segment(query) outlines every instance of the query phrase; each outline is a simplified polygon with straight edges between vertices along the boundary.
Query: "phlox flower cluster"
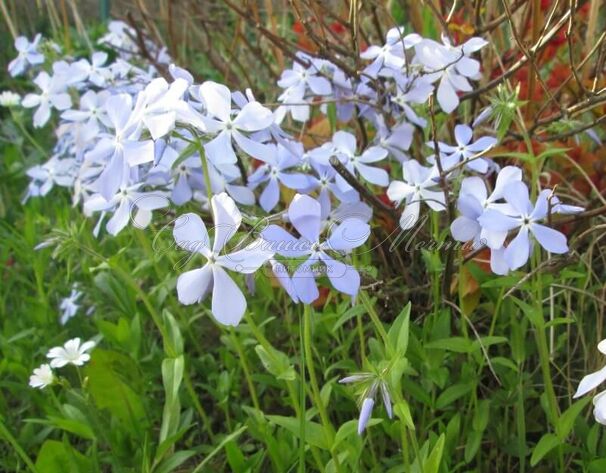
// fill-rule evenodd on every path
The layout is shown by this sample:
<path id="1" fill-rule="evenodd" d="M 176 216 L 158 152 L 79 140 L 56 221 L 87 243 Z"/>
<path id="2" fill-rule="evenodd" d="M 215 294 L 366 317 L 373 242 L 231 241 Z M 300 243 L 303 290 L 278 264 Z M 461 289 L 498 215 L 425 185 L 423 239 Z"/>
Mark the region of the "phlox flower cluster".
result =
<path id="1" fill-rule="evenodd" d="M 551 214 L 576 212 L 582 209 L 561 204 L 551 190 L 545 188 L 532 197 L 518 166 L 501 167 L 491 159 L 499 142 L 489 131 L 463 123 L 455 125 L 451 140 L 425 142 L 422 162 L 410 156 L 415 134 L 422 144 L 428 122 L 428 102 L 433 95 L 443 113 L 455 112 L 462 97 L 482 75 L 479 54 L 487 42 L 476 36 L 456 46 L 443 37 L 440 42 L 392 27 L 382 45 L 371 45 L 360 55 L 365 67 L 354 76 L 326 59 L 299 52 L 278 80 L 277 107 L 272 109 L 257 101 L 252 90 L 239 92 L 213 81 L 197 83 L 190 72 L 173 64 L 165 50 L 148 41 L 146 47 L 162 70 L 142 61 L 131 30 L 122 22 L 113 22 L 99 44 L 116 50 L 115 60 L 99 50 L 84 58 L 65 57 L 49 65 L 40 51 L 43 40 L 19 38 L 15 44 L 19 56 L 8 67 L 12 75 L 31 74 L 33 90 L 22 98 L 3 93 L 3 104 L 31 109 L 35 128 L 52 122 L 58 140 L 48 160 L 26 171 L 31 181 L 24 199 L 46 195 L 56 186 L 71 189 L 74 205 L 82 205 L 84 215 L 97 218 L 93 233 L 117 235 L 130 224 L 143 229 L 151 223 L 154 211 L 170 207 L 178 209 L 173 231 L 175 244 L 188 253 L 187 261 L 203 259 L 204 265 L 179 274 L 176 293 L 182 304 L 200 303 L 210 295 L 212 316 L 223 325 L 237 325 L 246 312 L 247 300 L 232 274 L 244 274 L 250 290 L 257 270 L 267 265 L 294 303 L 310 304 L 319 298 L 318 284 L 328 284 L 338 292 L 355 299 L 362 281 L 351 254 L 371 237 L 372 211 L 362 199 L 360 186 L 386 197 L 402 212 L 399 221 L 402 232 L 417 226 L 422 212 L 445 212 L 454 201 L 459 213 L 450 228 L 453 238 L 490 248 L 492 270 L 499 275 L 524 267 L 536 242 L 549 253 L 565 253 L 568 249 L 565 235 L 547 225 Z M 338 128 L 326 142 L 308 147 L 285 130 L 287 123 L 308 121 L 315 111 L 337 119 Z M 376 384 L 365 397 L 360 424 L 363 431 L 380 384 Z M 67 319 L 77 308 L 77 293 L 62 308 Z M 357 139 L 354 132 L 361 123 L 369 132 L 370 141 Z M 36 383 L 46 386 L 50 374 L 41 366 Z M 342 174 L 343 167 L 359 185 L 354 187 Z M 187 204 L 200 212 L 179 212 Z M 281 203 L 287 195 L 294 196 L 289 203 Z"/>
<path id="2" fill-rule="evenodd" d="M 480 63 L 474 55 L 486 45 L 485 39 L 473 38 L 461 45 L 435 41 L 395 28 L 388 31 L 384 45 L 372 45 L 360 55 L 368 63 L 357 80 L 327 60 L 300 53 L 278 81 L 280 105 L 272 111 L 256 100 L 252 91 L 232 92 L 224 85 L 209 80 L 198 85 L 189 72 L 172 64 L 164 49 L 147 45 L 168 72 L 165 78 L 152 66 L 137 62 L 137 48 L 125 24 L 113 21 L 100 43 L 117 49 L 117 58 L 110 62 L 106 53 L 98 51 L 85 58 L 66 57 L 41 70 L 40 36 L 31 43 L 20 37 L 15 44 L 19 54 L 10 74 L 31 73 L 35 90 L 23 97 L 21 106 L 34 109 L 33 126 L 44 127 L 55 114 L 57 143 L 49 160 L 26 171 L 31 180 L 25 198 L 47 195 L 54 186 L 71 188 L 74 204 L 81 204 L 86 216 L 96 216 L 95 236 L 104 229 L 114 236 L 130 224 L 142 229 L 150 224 L 154 211 L 194 201 L 212 213 L 215 225 L 213 246 L 199 239 L 209 235 L 200 217 L 190 212 L 175 221 L 175 243 L 207 258 L 206 267 L 181 275 L 177 289 L 180 301 L 187 304 L 203 300 L 207 292 L 213 292 L 212 313 L 222 323 L 237 325 L 246 308 L 245 298 L 223 268 L 249 275 L 267 263 L 294 302 L 311 303 L 319 297 L 316 279 L 324 274 L 334 289 L 355 298 L 361 279 L 355 267 L 342 260 L 369 238 L 371 213 L 357 190 L 333 166 L 335 160 L 362 185 L 383 193 L 402 210 L 400 224 L 403 231 L 415 227 L 423 210 L 443 212 L 452 198 L 461 214 L 450 226 L 454 238 L 486 245 L 491 251 L 492 270 L 499 275 L 522 267 L 528 259 L 534 239 L 550 253 L 567 252 L 566 237 L 544 224 L 550 213 L 579 209 L 556 205 L 555 196 L 545 189 L 532 203 L 518 167 L 500 169 L 487 155 L 497 144 L 496 137 L 481 135 L 464 123 L 454 127 L 454 142 L 427 142 L 425 163 L 409 158 L 413 137 L 428 125 L 424 105 L 434 93 L 443 112 L 452 112 L 459 103 L 458 93 L 472 90 L 471 82 L 480 78 Z M 242 261 L 234 265 L 232 253 L 219 255 L 242 222 L 239 206 L 246 207 L 248 215 L 277 211 L 283 189 L 294 190 L 295 198 L 279 215 L 297 234 L 273 223 L 260 231 L 258 240 L 235 252 Z M 317 101 L 323 114 L 332 106 L 343 127 L 324 143 L 310 150 L 282 129 L 284 120 L 307 121 Z M 356 116 L 375 132 L 372 142 L 362 145 L 345 125 Z M 485 184 L 497 173 L 495 189 L 489 196 Z M 230 290 L 231 297 L 220 297 L 222 290 Z M 229 307 L 221 307 L 217 300 L 229 301 Z M 294 258 L 301 264 L 284 264 Z"/>

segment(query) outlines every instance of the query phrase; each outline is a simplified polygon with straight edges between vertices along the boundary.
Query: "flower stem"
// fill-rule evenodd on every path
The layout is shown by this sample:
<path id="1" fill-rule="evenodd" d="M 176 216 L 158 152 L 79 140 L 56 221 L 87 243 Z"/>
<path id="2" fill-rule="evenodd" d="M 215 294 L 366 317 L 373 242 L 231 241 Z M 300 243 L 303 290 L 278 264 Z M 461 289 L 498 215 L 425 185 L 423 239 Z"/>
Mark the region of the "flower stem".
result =
<path id="1" fill-rule="evenodd" d="M 209 208 L 212 213 L 211 201 L 213 193 L 212 193 L 210 176 L 209 172 L 208 161 L 202 144 L 199 137 L 196 133 L 192 131 L 198 148 L 202 165 L 204 178 Z"/>
<path id="2" fill-rule="evenodd" d="M 299 455 L 299 473 L 305 473 L 305 449 L 306 427 L 306 406 L 305 383 L 306 357 L 304 337 L 305 314 L 301 318 L 299 326 L 300 326 L 299 334 L 300 344 L 299 350 L 300 354 L 299 398 L 300 432 Z M 307 305 L 305 305 L 305 311 L 307 311 Z"/>
<path id="3" fill-rule="evenodd" d="M 370 317 L 374 325 L 384 344 L 386 350 L 389 351 L 390 346 L 388 342 L 388 336 L 383 325 L 380 320 L 378 315 L 375 309 L 367 295 L 364 291 L 360 291 L 359 294 L 360 301 L 361 301 Z"/>
<path id="4" fill-rule="evenodd" d="M 246 355 L 242 347 L 239 339 L 232 327 L 230 330 L 230 336 L 234 344 L 239 356 L 239 360 L 246 379 L 249 390 L 253 404 L 256 410 L 261 410 L 256 391 L 249 369 Z"/>
<path id="5" fill-rule="evenodd" d="M 311 340 L 311 306 L 305 304 L 303 315 L 303 341 L 305 358 L 307 365 L 307 371 L 309 375 L 309 379 L 311 386 L 311 390 L 314 403 L 317 407 L 324 430 L 324 434 L 328 436 L 329 445 L 332 445 L 335 433 L 331 422 L 328 416 L 324 405 L 322 401 L 314 367 Z M 336 454 L 331 448 L 331 453 L 337 472 L 340 472 L 340 464 Z"/>
<path id="6" fill-rule="evenodd" d="M 42 155 L 46 157 L 47 153 L 44 149 L 33 137 L 27 130 L 23 124 L 20 118 L 15 114 L 11 108 L 10 110 L 12 119 L 17 126 L 21 132 L 30 142 L 38 152 L 39 151 Z"/>

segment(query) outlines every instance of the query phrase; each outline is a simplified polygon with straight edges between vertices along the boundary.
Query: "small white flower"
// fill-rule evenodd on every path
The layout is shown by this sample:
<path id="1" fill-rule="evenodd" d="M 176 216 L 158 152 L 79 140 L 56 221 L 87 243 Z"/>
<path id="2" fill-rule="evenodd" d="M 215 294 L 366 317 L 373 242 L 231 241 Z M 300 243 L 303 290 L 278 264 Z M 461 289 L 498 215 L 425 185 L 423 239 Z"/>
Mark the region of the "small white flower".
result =
<path id="1" fill-rule="evenodd" d="M 95 341 L 88 341 L 80 345 L 80 338 L 77 337 L 66 342 L 63 347 L 55 347 L 50 349 L 47 355 L 48 358 L 51 359 L 50 366 L 54 368 L 59 368 L 71 363 L 76 366 L 82 366 L 90 359 L 90 355 L 87 352 L 95 346 Z"/>
<path id="2" fill-rule="evenodd" d="M 7 107 L 12 107 L 19 106 L 21 102 L 21 98 L 20 95 L 11 91 L 4 91 L 0 93 L 0 106 Z"/>
<path id="3" fill-rule="evenodd" d="M 47 386 L 51 385 L 54 381 L 54 377 L 53 373 L 49 364 L 42 364 L 40 367 L 33 370 L 33 373 L 30 377 L 29 381 L 29 385 L 33 388 L 43 389 Z"/>

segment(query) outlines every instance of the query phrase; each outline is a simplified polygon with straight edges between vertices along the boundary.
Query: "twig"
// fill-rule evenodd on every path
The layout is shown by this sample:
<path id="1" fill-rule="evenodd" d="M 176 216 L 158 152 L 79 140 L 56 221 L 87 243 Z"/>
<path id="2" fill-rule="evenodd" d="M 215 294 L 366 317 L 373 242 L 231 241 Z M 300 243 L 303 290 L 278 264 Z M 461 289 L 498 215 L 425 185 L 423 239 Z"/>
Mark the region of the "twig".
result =
<path id="1" fill-rule="evenodd" d="M 593 122 L 556 135 L 541 136 L 537 138 L 539 142 L 558 141 L 575 135 L 584 131 L 592 128 L 604 121 L 606 121 L 606 115 L 602 115 Z"/>
<path id="2" fill-rule="evenodd" d="M 474 34 L 479 35 L 493 30 L 507 20 L 507 13 L 503 13 L 498 17 L 479 27 L 475 29 Z M 511 14 L 515 13 L 519 8 L 526 4 L 527 0 L 517 0 L 510 8 Z"/>
<path id="3" fill-rule="evenodd" d="M 498 77 L 471 92 L 465 94 L 460 97 L 460 101 L 468 100 L 481 95 L 490 90 L 498 86 L 511 76 L 528 62 L 528 57 L 524 56 L 514 63 L 508 70 Z M 570 11 L 567 11 L 560 19 L 554 27 L 540 40 L 528 50 L 530 55 L 534 55 L 545 47 L 549 43 L 568 20 L 570 16 Z"/>
<path id="4" fill-rule="evenodd" d="M 397 223 L 398 219 L 396 211 L 382 202 L 356 179 L 338 159 L 334 156 L 330 158 L 330 164 L 341 177 L 351 186 L 362 195 L 364 199 L 378 211 L 389 218 L 392 222 Z"/>
<path id="5" fill-rule="evenodd" d="M 155 57 L 150 53 L 145 43 L 145 39 L 143 34 L 141 30 L 136 23 L 133 17 L 131 11 L 126 14 L 127 21 L 131 27 L 135 32 L 135 38 L 132 38 L 137 44 L 139 50 L 142 56 L 152 64 L 160 74 L 167 80 L 171 80 L 171 77 L 165 65 L 159 63 Z"/>
<path id="6" fill-rule="evenodd" d="M 453 219 L 454 211 L 450 197 L 449 185 L 447 176 L 444 171 L 441 160 L 439 145 L 437 139 L 437 132 L 434 107 L 434 95 L 429 96 L 429 111 L 433 144 L 434 148 L 435 160 L 440 176 L 440 180 L 439 184 L 444 194 L 445 204 L 448 222 L 449 226 Z M 450 297 L 450 283 L 452 271 L 453 252 L 453 248 L 449 247 L 446 255 L 446 259 L 444 271 L 444 276 L 442 282 L 442 290 L 445 301 L 448 301 Z"/>

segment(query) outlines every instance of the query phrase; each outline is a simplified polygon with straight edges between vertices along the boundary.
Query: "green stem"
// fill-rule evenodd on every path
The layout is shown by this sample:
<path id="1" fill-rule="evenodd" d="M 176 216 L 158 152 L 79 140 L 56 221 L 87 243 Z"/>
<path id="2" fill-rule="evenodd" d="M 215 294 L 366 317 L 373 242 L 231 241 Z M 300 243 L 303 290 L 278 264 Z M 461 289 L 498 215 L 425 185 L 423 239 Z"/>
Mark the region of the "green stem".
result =
<path id="1" fill-rule="evenodd" d="M 211 442 L 214 442 L 214 434 L 211 427 L 210 421 L 195 392 L 191 378 L 189 373 L 187 369 L 184 372 L 184 378 L 186 389 L 192 401 L 197 412 L 200 416 L 204 424 L 205 429 L 209 436 Z"/>
<path id="2" fill-rule="evenodd" d="M 300 360 L 299 393 L 299 399 L 300 405 L 299 409 L 300 415 L 300 432 L 299 455 L 299 472 L 304 473 L 305 471 L 305 451 L 306 429 L 306 406 L 305 383 L 306 377 L 305 373 L 306 367 L 306 356 L 304 338 L 305 315 L 304 314 L 300 321 L 299 328 L 299 334 L 300 344 L 299 348 Z M 307 305 L 305 305 L 305 311 L 307 311 Z"/>
<path id="3" fill-rule="evenodd" d="M 303 436 L 300 440 L 299 447 L 299 467 L 304 469 L 305 463 L 305 443 L 304 439 L 305 433 L 305 366 L 302 366 L 302 371 L 300 371 L 299 386 L 301 390 L 297 396 L 296 381 L 285 381 L 291 404 L 295 413 L 295 416 L 300 419 L 300 431 Z M 265 348 L 268 353 L 272 353 L 274 349 L 267 339 L 256 324 L 252 316 L 248 312 L 245 316 L 248 324 L 258 343 Z M 320 457 L 317 447 L 309 446 L 319 471 L 324 473 L 325 469 Z M 300 353 L 304 355 L 302 332 L 301 330 L 300 335 Z M 302 322 L 300 326 L 302 330 Z"/>
<path id="4" fill-rule="evenodd" d="M 21 121 L 21 120 L 14 112 L 11 107 L 11 116 L 13 120 L 21 132 L 40 153 L 45 157 L 48 153 L 44 149 L 33 137 L 27 130 Z"/>
<path id="5" fill-rule="evenodd" d="M 559 416 L 559 408 L 550 370 L 550 356 L 546 334 L 543 312 L 542 282 L 541 273 L 538 269 L 540 264 L 540 250 L 536 250 L 532 256 L 531 261 L 531 270 L 533 274 L 532 283 L 534 294 L 535 307 L 540 323 L 535 324 L 534 328 L 536 341 L 539 354 L 540 366 L 546 393 L 549 412 L 548 413 L 548 419 L 555 429 Z M 518 123 L 520 127 L 530 160 L 532 177 L 531 188 L 531 197 L 534 199 L 538 195 L 540 183 L 539 182 L 539 175 L 543 165 L 534 154 L 532 143 L 523 119 L 518 109 Z M 558 456 L 561 470 L 564 468 L 563 449 L 558 445 Z"/>
<path id="6" fill-rule="evenodd" d="M 211 201 L 213 193 L 212 193 L 210 176 L 209 172 L 208 161 L 202 144 L 198 135 L 192 129 L 192 133 L 195 138 L 196 143 L 200 156 L 203 170 L 204 180 L 207 196 L 209 208 L 211 209 Z"/>
<path id="7" fill-rule="evenodd" d="M 322 401 L 320 391 L 315 372 L 313 359 L 311 333 L 311 307 L 305 303 L 303 317 L 303 338 L 304 358 L 307 364 L 307 370 L 311 387 L 313 401 L 318 410 L 323 427 L 325 435 L 328 435 L 329 445 L 333 443 L 335 432 L 324 405 Z M 337 472 L 341 471 L 337 454 L 331 448 L 331 453 Z"/>
<path id="8" fill-rule="evenodd" d="M 386 350 L 391 352 L 390 348 L 390 344 L 388 342 L 388 335 L 384 327 L 379 318 L 379 317 L 366 293 L 364 291 L 360 291 L 358 296 L 360 300 L 364 306 L 372 321 L 385 346 Z M 389 353 L 389 355 L 393 355 L 393 353 Z"/>
<path id="9" fill-rule="evenodd" d="M 237 335 L 231 327 L 230 329 L 230 336 L 235 346 L 239 356 L 238 356 L 240 364 L 244 373 L 254 407 L 259 411 L 261 410 L 256 391 L 249 369 L 246 355 L 241 345 Z"/>

